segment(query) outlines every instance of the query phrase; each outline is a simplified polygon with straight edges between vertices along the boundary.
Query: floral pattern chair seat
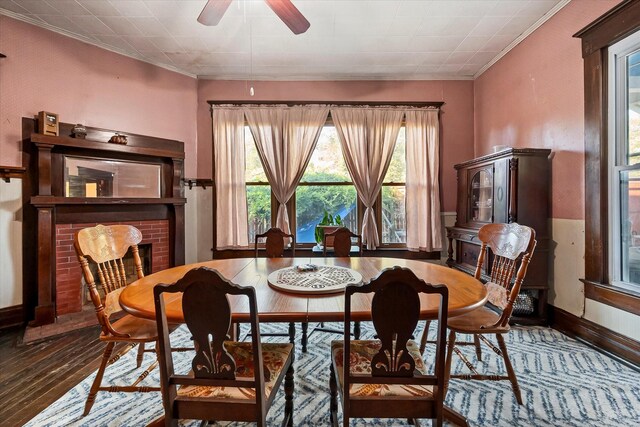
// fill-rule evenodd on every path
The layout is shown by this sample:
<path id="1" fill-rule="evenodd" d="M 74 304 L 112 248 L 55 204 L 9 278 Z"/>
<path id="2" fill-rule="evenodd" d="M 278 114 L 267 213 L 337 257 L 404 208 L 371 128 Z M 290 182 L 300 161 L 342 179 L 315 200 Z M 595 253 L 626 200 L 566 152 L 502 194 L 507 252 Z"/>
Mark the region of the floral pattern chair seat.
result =
<path id="1" fill-rule="evenodd" d="M 399 384 L 394 385 L 384 384 L 350 384 L 350 396 L 366 397 L 389 396 L 411 396 L 415 397 L 428 396 L 432 396 L 432 386 Z M 380 340 L 351 340 L 350 363 L 350 370 L 352 374 L 371 374 L 371 360 L 380 351 L 381 345 Z M 339 385 L 339 390 L 343 391 L 343 384 L 344 372 L 343 368 L 344 354 L 344 342 L 340 340 L 334 340 L 331 344 L 331 351 L 334 365 L 338 375 Z M 427 371 L 420 353 L 418 344 L 411 340 L 407 342 L 407 348 L 415 362 L 415 368 L 418 373 L 422 375 L 428 375 Z"/>
<path id="2" fill-rule="evenodd" d="M 293 344 L 287 343 L 262 343 L 262 349 L 264 370 L 269 379 L 265 378 L 265 398 L 268 399 L 289 355 L 293 350 Z M 239 399 L 255 399 L 256 389 L 239 387 L 205 386 L 190 386 L 180 386 L 177 391 L 178 397 L 220 398 Z M 236 363 L 236 378 L 241 379 L 252 379 L 254 375 L 254 358 L 252 352 L 252 344 L 248 342 L 229 342 L 225 342 L 225 347 Z"/>

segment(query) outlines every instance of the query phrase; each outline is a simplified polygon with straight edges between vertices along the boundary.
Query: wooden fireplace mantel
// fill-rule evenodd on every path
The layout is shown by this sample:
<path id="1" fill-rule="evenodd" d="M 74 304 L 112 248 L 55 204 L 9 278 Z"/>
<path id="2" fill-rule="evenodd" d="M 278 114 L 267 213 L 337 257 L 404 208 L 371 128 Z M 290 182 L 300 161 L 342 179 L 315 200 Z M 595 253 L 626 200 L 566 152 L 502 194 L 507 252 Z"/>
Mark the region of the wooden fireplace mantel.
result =
<path id="1" fill-rule="evenodd" d="M 22 129 L 23 165 L 26 169 L 23 181 L 23 302 L 26 320 L 30 320 L 30 326 L 39 326 L 55 322 L 56 316 L 56 225 L 63 224 L 103 223 L 169 220 L 169 266 L 183 265 L 185 256 L 184 207 L 186 202 L 183 184 L 184 142 L 117 131 L 127 137 L 127 145 L 108 143 L 117 130 L 87 127 L 86 139 L 74 138 L 72 133 L 73 123 L 59 123 L 59 136 L 37 134 L 37 119 L 23 118 Z M 112 160 L 138 161 L 160 165 L 161 193 L 159 198 L 108 198 L 64 197 L 64 159 L 66 155 Z M 70 263 L 76 259 L 71 256 Z"/>

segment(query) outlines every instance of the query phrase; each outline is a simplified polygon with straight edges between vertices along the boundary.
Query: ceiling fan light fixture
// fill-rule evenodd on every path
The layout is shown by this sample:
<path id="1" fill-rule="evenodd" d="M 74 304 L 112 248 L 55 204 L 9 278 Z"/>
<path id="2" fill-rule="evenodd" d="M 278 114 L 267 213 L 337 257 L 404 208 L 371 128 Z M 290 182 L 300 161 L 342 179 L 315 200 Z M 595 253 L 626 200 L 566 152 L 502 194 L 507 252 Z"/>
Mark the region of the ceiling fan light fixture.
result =
<path id="1" fill-rule="evenodd" d="M 198 22 L 204 25 L 209 26 L 214 26 L 218 24 L 228 8 L 232 1 L 233 0 L 208 0 L 197 19 Z"/>
<path id="2" fill-rule="evenodd" d="M 307 31 L 310 26 L 309 22 L 295 6 L 290 0 L 264 0 L 273 11 L 285 24 L 295 34 L 301 34 Z M 197 21 L 206 26 L 214 26 L 218 24 L 227 10 L 232 0 L 208 0 L 206 4 L 197 19 Z"/>

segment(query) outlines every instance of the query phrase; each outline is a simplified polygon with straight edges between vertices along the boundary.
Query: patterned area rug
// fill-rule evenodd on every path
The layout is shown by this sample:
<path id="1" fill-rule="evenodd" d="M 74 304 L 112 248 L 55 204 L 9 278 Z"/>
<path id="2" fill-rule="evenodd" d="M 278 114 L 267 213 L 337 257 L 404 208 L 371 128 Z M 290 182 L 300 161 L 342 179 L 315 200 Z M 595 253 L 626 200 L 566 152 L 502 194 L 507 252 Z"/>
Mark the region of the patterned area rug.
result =
<path id="1" fill-rule="evenodd" d="M 472 426 L 640 426 L 640 373 L 633 370 L 552 329 L 537 327 L 517 327 L 505 338 L 522 392 L 524 406 L 518 406 L 508 381 L 498 382 L 452 380 L 446 400 L 447 404 L 465 415 Z M 27 426 L 142 426 L 163 415 L 160 393 L 99 393 L 88 417 L 81 418 L 85 400 L 94 377 L 92 374 L 29 422 Z M 303 354 L 297 344 L 295 387 L 295 408 L 294 425 L 299 426 L 329 426 L 329 355 L 330 341 L 340 336 L 316 331 L 310 338 L 308 353 Z M 132 382 L 140 372 L 135 369 L 135 351 L 131 351 L 106 370 L 105 381 L 114 384 L 127 384 Z M 483 361 L 477 365 L 479 372 L 504 372 L 503 364 L 494 353 L 483 345 Z M 281 388 L 268 417 L 268 425 L 280 425 L 284 412 L 284 396 Z M 352 420 L 352 426 L 386 426 L 407 425 L 405 420 Z M 190 336 L 183 326 L 172 334 L 172 346 L 188 345 Z M 189 365 L 189 353 L 176 353 L 173 358 L 178 371 L 187 373 Z M 466 367 L 454 354 L 453 372 L 466 373 Z M 160 383 L 157 369 L 143 382 L 148 385 Z M 262 324 L 263 332 L 287 329 L 284 325 Z M 374 336 L 371 324 L 362 323 L 363 338 Z M 466 345 L 462 349 L 472 362 L 477 361 L 472 347 Z M 428 366 L 433 363 L 432 353 L 426 352 L 425 359 Z M 152 362 L 151 353 L 145 355 L 145 366 Z M 184 421 L 181 425 L 190 426 L 199 424 L 195 421 Z M 269 337 L 264 342 L 287 339 L 283 337 Z M 246 425 L 241 423 L 226 423 L 218 425 Z"/>

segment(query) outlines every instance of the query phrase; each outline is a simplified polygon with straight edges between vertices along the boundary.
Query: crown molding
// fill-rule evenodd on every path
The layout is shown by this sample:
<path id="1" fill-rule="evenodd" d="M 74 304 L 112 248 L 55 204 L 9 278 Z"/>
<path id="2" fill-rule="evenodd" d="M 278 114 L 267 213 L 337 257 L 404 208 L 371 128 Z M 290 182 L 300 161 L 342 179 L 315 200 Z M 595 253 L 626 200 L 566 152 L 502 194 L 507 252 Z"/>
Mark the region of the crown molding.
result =
<path id="1" fill-rule="evenodd" d="M 481 76 L 486 71 L 508 53 L 546 22 L 563 8 L 572 1 L 570 0 L 563 0 L 557 4 L 544 15 L 530 27 L 505 48 L 489 62 L 478 71 L 473 77 L 474 80 Z"/>
<path id="2" fill-rule="evenodd" d="M 197 78 L 197 76 L 175 67 L 146 59 L 140 55 L 136 55 L 126 51 L 105 44 L 95 40 L 54 26 L 42 21 L 4 9 L 0 8 L 0 15 L 4 15 L 17 20 L 40 27 L 45 29 L 99 48 L 143 62 L 183 75 L 193 78 Z"/>

